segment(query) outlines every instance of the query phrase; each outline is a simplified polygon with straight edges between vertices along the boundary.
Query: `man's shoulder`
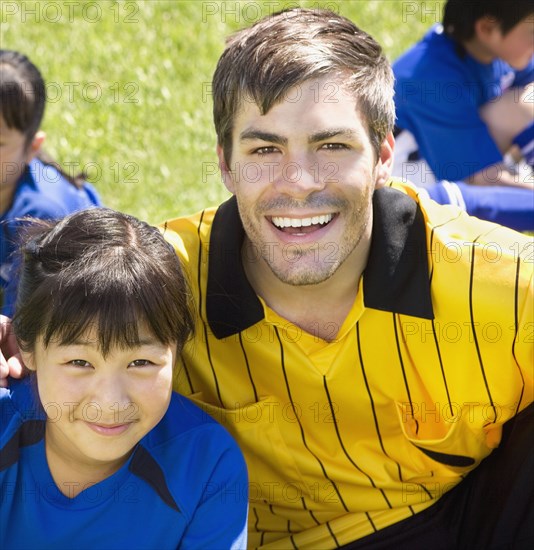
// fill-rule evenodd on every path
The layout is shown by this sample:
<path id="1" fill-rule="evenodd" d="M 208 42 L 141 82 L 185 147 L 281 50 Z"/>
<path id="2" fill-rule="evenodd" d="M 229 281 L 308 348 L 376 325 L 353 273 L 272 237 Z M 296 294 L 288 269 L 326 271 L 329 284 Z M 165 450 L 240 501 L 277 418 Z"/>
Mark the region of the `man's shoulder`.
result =
<path id="1" fill-rule="evenodd" d="M 183 216 L 168 220 L 160 224 L 159 228 L 165 238 L 174 248 L 185 264 L 188 264 L 195 261 L 202 252 L 202 247 L 206 248 L 208 245 L 214 218 L 219 206 L 212 206 L 191 215 Z"/>
<path id="2" fill-rule="evenodd" d="M 441 205 L 430 199 L 426 191 L 417 187 L 409 182 L 398 179 L 391 179 L 390 187 L 411 197 L 418 205 L 424 217 L 427 233 L 434 239 L 440 239 L 450 243 L 460 243 L 464 246 L 473 244 L 478 248 L 493 243 L 509 250 L 513 259 L 513 251 L 530 247 L 534 245 L 533 238 L 530 236 L 492 222 L 483 220 L 467 214 L 462 208 L 452 205 Z"/>

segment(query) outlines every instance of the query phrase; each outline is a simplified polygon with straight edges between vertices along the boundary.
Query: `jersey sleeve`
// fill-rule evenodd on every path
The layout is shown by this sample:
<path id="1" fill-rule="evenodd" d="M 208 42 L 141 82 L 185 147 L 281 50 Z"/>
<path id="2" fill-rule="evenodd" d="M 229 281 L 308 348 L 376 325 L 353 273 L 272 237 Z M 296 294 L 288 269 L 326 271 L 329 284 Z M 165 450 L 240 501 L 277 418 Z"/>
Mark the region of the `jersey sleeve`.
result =
<path id="1" fill-rule="evenodd" d="M 421 153 L 431 168 L 437 179 L 462 180 L 491 165 L 502 161 L 502 155 L 484 123 L 479 115 L 477 105 L 468 98 L 472 92 L 466 87 L 450 87 L 448 93 L 446 83 L 433 83 L 431 89 L 427 89 L 428 83 L 420 83 L 412 86 L 419 86 L 416 93 L 420 95 L 419 101 L 410 101 L 406 96 L 402 97 L 402 92 L 397 95 L 399 118 L 399 127 L 409 130 L 415 137 Z M 438 100 L 431 100 L 438 93 Z"/>
<path id="2" fill-rule="evenodd" d="M 222 548 L 234 550 L 246 550 L 247 536 L 248 478 L 244 459 L 236 444 L 232 440 L 232 444 L 221 455 L 215 467 L 209 480 L 204 486 L 203 496 L 181 541 L 180 548 Z"/>

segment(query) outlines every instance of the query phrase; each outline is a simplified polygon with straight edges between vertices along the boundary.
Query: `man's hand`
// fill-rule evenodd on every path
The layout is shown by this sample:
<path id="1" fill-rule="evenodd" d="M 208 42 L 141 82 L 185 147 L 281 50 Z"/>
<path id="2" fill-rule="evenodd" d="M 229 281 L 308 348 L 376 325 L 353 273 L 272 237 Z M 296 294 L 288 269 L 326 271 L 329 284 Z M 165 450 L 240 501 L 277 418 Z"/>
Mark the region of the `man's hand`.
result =
<path id="1" fill-rule="evenodd" d="M 12 330 L 11 320 L 7 317 L 0 315 L 0 387 L 7 387 L 8 383 L 7 381 L 8 375 L 17 378 L 22 377 L 24 368 L 15 336 Z"/>

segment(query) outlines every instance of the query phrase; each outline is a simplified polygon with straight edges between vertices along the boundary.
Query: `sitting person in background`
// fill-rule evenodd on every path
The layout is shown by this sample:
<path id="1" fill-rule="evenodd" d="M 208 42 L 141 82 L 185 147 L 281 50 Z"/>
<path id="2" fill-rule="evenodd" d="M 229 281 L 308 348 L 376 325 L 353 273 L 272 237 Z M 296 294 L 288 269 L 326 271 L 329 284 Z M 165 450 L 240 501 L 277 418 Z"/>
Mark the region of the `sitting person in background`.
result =
<path id="1" fill-rule="evenodd" d="M 0 191 L 0 303 L 3 313 L 11 315 L 13 311 L 15 284 L 7 286 L 12 277 L 12 255 L 22 219 L 29 216 L 40 219 L 58 219 L 74 211 L 100 204 L 100 199 L 92 186 L 84 182 L 82 175 L 74 177 L 68 175 L 41 150 L 46 135 L 39 128 L 44 115 L 46 95 L 44 81 L 39 71 L 26 56 L 14 51 L 0 50 L 0 168 L 1 172 Z"/>
<path id="2" fill-rule="evenodd" d="M 158 230 L 135 218 L 108 209 L 93 208 L 69 215 L 58 222 L 37 221 L 25 229 L 14 328 L 24 361 L 33 374 L 22 380 L 13 380 L 9 389 L 0 389 L 0 483 L 3 491 L 0 518 L 0 548 L 189 549 L 211 548 L 244 549 L 246 545 L 247 507 L 247 475 L 244 459 L 228 432 L 187 399 L 172 392 L 175 360 L 194 327 L 189 292 L 177 255 Z"/>
<path id="3" fill-rule="evenodd" d="M 461 205 L 471 214 L 522 230 L 534 230 L 534 202 L 532 168 L 534 161 L 533 93 L 534 65 L 534 6 L 530 0 L 517 0 L 512 3 L 502 0 L 471 1 L 448 0 L 444 9 L 443 24 L 434 26 L 423 39 L 392 64 L 396 80 L 395 95 L 397 117 L 396 140 L 396 160 L 392 173 L 428 189 L 431 197 L 441 203 L 451 203 Z M 485 188 L 471 187 L 467 184 L 474 184 Z"/>

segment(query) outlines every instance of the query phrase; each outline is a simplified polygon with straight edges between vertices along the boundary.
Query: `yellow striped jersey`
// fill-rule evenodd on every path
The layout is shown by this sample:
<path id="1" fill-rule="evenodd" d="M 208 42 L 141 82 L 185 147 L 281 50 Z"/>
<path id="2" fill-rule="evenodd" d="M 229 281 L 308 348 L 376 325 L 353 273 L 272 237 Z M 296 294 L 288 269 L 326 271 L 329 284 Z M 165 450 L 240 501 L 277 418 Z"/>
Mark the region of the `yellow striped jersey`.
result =
<path id="1" fill-rule="evenodd" d="M 376 191 L 373 199 L 374 221 L 370 255 L 353 307 L 341 327 L 331 325 L 333 340 L 329 343 L 281 318 L 257 296 L 246 279 L 240 258 L 244 235 L 235 199 L 196 215 L 167 222 L 162 230 L 183 260 L 196 300 L 198 321 L 195 339 L 185 347 L 174 388 L 189 397 L 229 429 L 241 446 L 249 467 L 249 547 L 329 549 L 344 545 L 415 514 L 436 502 L 499 444 L 502 424 L 533 401 L 533 348 L 534 328 L 532 290 L 533 240 L 508 229 L 470 217 L 455 207 L 440 206 L 421 197 L 407 184 L 393 183 Z M 228 506 L 238 496 L 228 494 Z"/>

